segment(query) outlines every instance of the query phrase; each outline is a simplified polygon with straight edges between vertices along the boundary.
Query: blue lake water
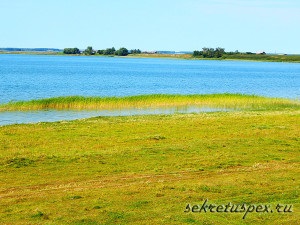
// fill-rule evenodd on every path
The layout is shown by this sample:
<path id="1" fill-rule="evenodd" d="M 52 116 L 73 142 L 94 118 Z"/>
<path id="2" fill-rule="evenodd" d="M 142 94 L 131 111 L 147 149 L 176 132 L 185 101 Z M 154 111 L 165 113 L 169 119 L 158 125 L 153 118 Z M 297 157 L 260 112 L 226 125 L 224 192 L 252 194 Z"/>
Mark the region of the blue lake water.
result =
<path id="1" fill-rule="evenodd" d="M 300 98 L 300 63 L 283 63 L 261 62 L 231 61 L 191 60 L 153 59 L 105 57 L 44 56 L 26 55 L 0 55 L 0 104 L 11 101 L 74 95 L 93 96 L 122 96 L 157 93 L 200 94 L 207 93 L 222 93 L 226 92 L 254 94 L 275 97 Z"/>
<path id="2" fill-rule="evenodd" d="M 274 97 L 281 97 L 295 99 L 300 99 L 300 63 L 282 63 L 238 61 L 192 60 L 159 59 L 139 58 L 97 57 L 67 56 L 9 55 L 0 54 L 0 104 L 13 101 L 75 95 L 90 96 L 124 96 L 159 93 L 172 94 L 194 94 L 223 93 L 227 92 L 234 93 L 253 94 Z"/>

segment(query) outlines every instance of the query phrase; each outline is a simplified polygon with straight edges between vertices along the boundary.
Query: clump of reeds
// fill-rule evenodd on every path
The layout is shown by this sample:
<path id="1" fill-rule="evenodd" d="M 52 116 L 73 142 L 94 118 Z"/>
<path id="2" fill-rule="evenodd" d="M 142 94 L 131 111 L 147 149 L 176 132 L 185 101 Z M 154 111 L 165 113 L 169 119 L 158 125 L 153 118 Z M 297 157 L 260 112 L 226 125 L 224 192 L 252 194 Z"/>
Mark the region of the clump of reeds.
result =
<path id="1" fill-rule="evenodd" d="M 226 94 L 180 95 L 157 94 L 147 95 L 143 95 L 120 97 L 92 97 L 74 96 L 58 97 L 34 100 L 26 101 L 11 102 L 0 105 L 0 111 L 12 111 L 18 110 L 22 111 L 29 110 L 38 110 L 55 109 L 60 110 L 71 109 L 75 109 L 79 110 L 84 109 L 114 109 L 137 108 L 173 107 L 190 106 L 209 107 L 218 108 L 259 110 L 260 109 L 264 110 L 269 109 L 280 109 L 295 108 L 299 109 L 300 105 L 300 101 L 278 98 L 269 98 L 255 95 L 233 94 L 224 93 Z"/>

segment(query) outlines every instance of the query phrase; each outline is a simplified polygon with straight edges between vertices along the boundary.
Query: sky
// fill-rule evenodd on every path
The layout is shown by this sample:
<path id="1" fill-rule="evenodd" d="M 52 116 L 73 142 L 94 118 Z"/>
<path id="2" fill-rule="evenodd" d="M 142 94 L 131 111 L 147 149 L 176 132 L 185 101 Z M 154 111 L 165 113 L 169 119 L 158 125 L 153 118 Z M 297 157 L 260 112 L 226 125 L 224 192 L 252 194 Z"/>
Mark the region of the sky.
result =
<path id="1" fill-rule="evenodd" d="M 257 52 L 300 54 L 300 0 L 294 0 L 8 0 L 0 0 L 0 47 L 36 48 L 41 47 L 56 48 L 77 47 L 81 49 L 91 46 L 95 49 L 104 49 L 109 47 L 134 49 L 138 48 L 145 51 L 161 50 L 184 51 L 200 50 L 204 47 L 223 47 L 226 51 Z"/>

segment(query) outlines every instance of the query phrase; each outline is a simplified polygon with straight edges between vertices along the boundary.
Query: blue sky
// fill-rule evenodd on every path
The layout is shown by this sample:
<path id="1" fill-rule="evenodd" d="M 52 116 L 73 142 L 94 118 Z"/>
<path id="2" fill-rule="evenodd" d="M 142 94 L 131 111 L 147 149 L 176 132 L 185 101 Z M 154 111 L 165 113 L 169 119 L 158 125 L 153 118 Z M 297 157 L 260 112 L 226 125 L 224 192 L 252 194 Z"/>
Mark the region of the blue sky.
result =
<path id="1" fill-rule="evenodd" d="M 173 50 L 177 51 L 184 50 L 199 50 L 203 47 L 224 47 L 226 51 L 264 51 L 272 53 L 300 53 L 300 0 L 150 0 L 33 0 L 0 0 L 0 47 L 51 47 L 55 48 L 76 47 L 82 49 L 92 45 L 94 49 L 101 49 L 114 46 L 115 47 L 139 48 L 143 50 Z"/>

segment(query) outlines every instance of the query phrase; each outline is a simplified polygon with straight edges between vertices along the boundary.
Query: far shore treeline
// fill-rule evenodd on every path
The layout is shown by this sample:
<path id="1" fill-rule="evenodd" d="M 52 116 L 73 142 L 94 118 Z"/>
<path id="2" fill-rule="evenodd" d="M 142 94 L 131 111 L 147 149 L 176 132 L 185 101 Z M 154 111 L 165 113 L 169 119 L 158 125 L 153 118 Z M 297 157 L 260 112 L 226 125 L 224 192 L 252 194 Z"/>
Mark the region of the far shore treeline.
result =
<path id="1" fill-rule="evenodd" d="M 97 55 L 95 54 L 102 55 L 111 55 L 126 56 L 130 54 L 153 53 L 151 54 L 159 53 L 155 51 L 153 52 L 143 52 L 139 49 L 135 49 L 129 50 L 127 48 L 123 47 L 117 50 L 114 47 L 110 48 L 102 49 L 98 50 L 94 50 L 92 46 L 88 46 L 84 51 L 81 51 L 77 48 L 65 48 L 63 51 L 64 54 L 74 54 L 93 55 Z M 228 55 L 239 54 L 239 52 L 238 51 L 234 52 L 225 52 L 225 49 L 219 47 L 215 49 L 213 48 L 208 48 L 204 47 L 201 51 L 195 50 L 192 54 L 193 57 L 210 58 L 221 58 L 223 55 L 228 54 Z"/>
<path id="2" fill-rule="evenodd" d="M 130 54 L 152 54 L 161 53 L 157 51 L 155 51 L 150 52 L 146 51 L 142 52 L 140 49 L 136 49 L 128 50 L 127 48 L 123 47 L 117 50 L 114 47 L 110 48 L 102 49 L 98 50 L 94 50 L 92 46 L 88 46 L 85 50 L 81 51 L 77 48 L 65 48 L 63 51 L 64 54 L 75 54 L 80 55 L 78 54 L 87 55 L 109 55 L 126 56 Z M 225 49 L 220 47 L 216 48 L 209 48 L 205 47 L 201 49 L 203 50 L 196 50 L 188 54 L 195 58 L 226 58 L 226 56 L 239 55 L 266 55 L 266 53 L 265 52 L 253 53 L 251 52 L 241 53 L 237 50 L 234 52 L 226 52 Z"/>
<path id="3" fill-rule="evenodd" d="M 104 49 L 95 50 L 92 46 L 88 46 L 87 48 L 83 50 L 76 47 L 72 48 L 57 49 L 49 48 L 0 48 L 0 54 L 41 54 L 58 55 L 62 54 L 67 55 L 83 55 L 90 56 L 94 55 L 101 56 L 130 56 L 130 55 L 138 57 L 166 58 L 187 59 L 201 59 L 234 60 L 251 60 L 258 61 L 281 62 L 295 62 L 300 63 L 300 54 L 269 53 L 262 51 L 253 53 L 249 51 L 248 52 L 230 51 L 226 52 L 224 48 L 219 47 L 215 48 L 211 48 L 205 47 L 200 50 L 190 51 L 182 51 L 178 52 L 172 51 L 142 51 L 139 49 L 132 49 L 130 50 L 124 47 L 117 49 L 113 47 Z"/>
<path id="4" fill-rule="evenodd" d="M 123 47 L 117 50 L 114 47 L 105 49 L 97 50 L 95 50 L 91 47 L 93 46 L 88 46 L 85 50 L 81 52 L 78 48 L 65 48 L 63 51 L 64 54 L 76 54 L 93 55 L 97 55 L 95 54 L 102 55 L 111 55 L 126 56 L 129 54 L 140 54 L 142 53 L 140 49 L 136 49 L 128 50 L 128 49 Z"/>

